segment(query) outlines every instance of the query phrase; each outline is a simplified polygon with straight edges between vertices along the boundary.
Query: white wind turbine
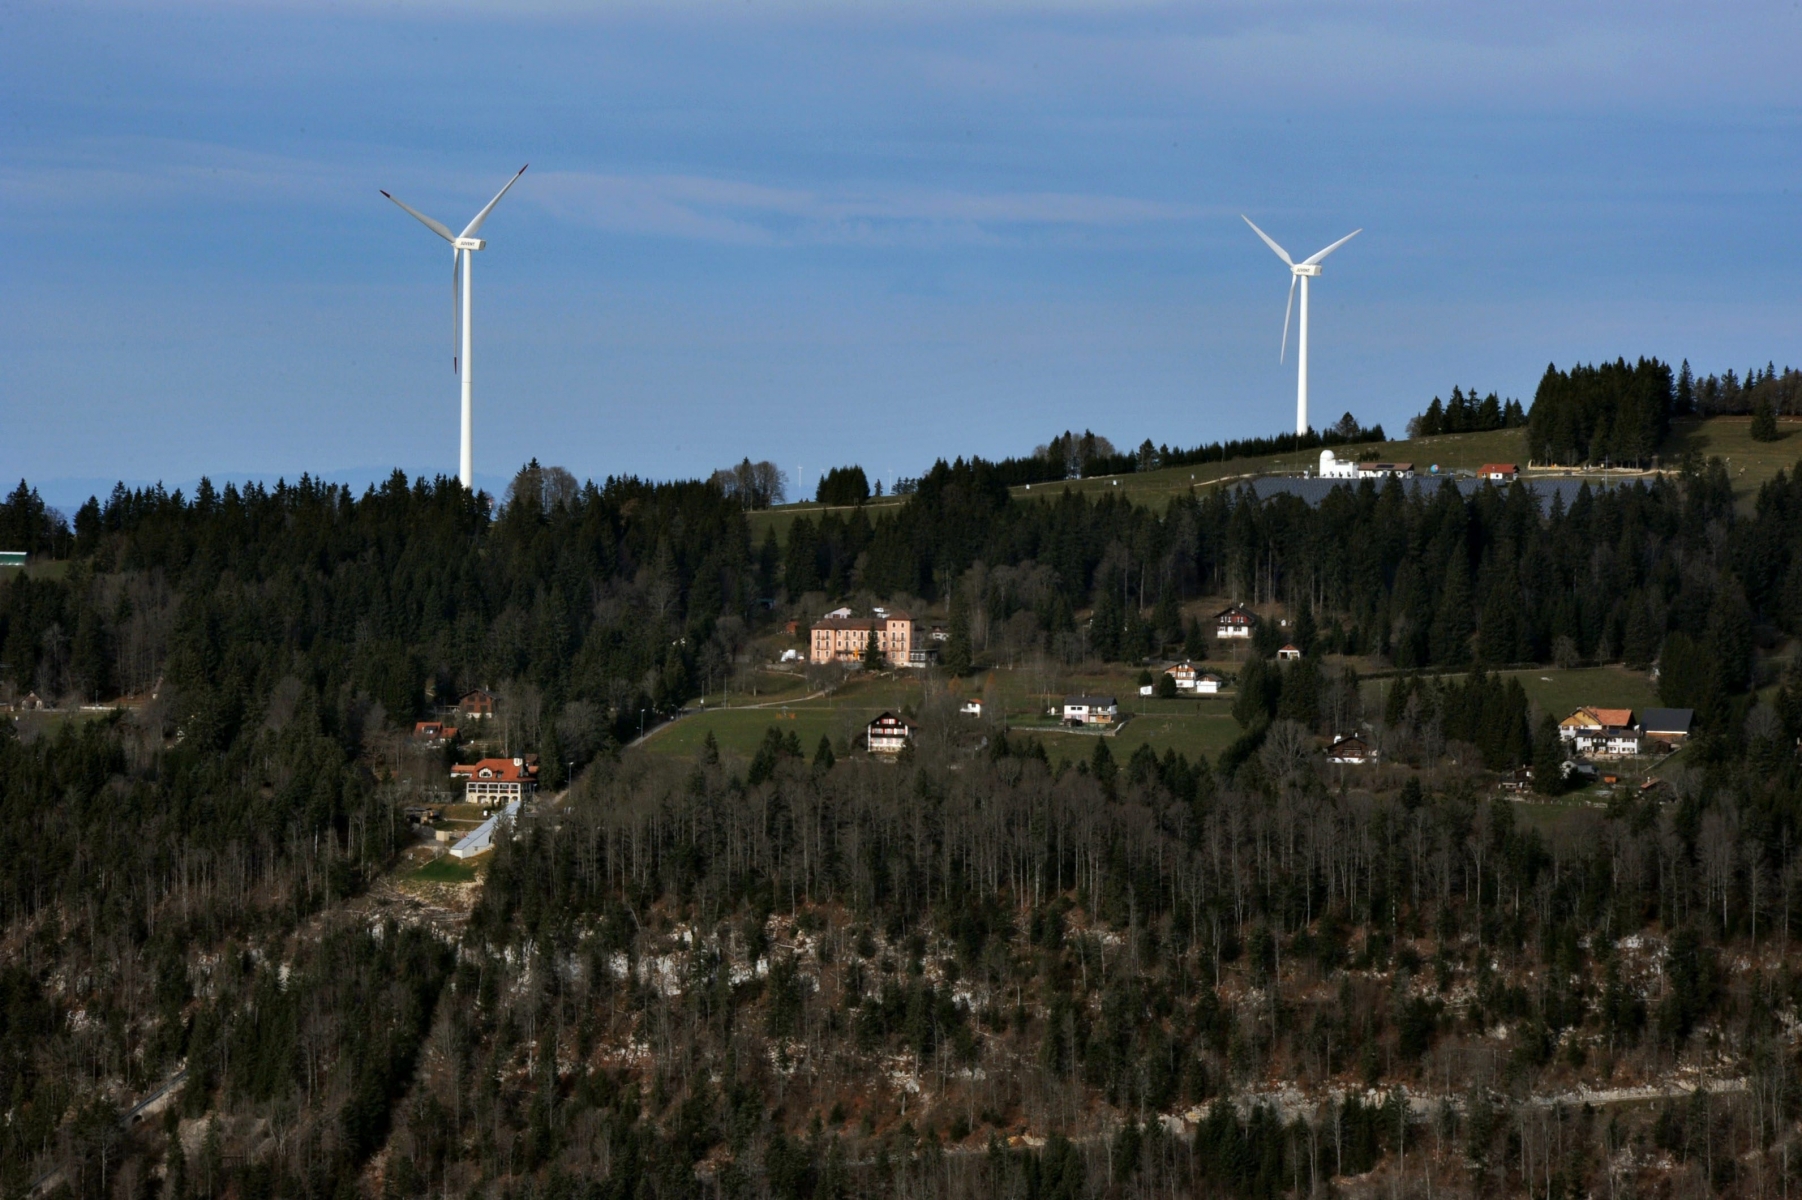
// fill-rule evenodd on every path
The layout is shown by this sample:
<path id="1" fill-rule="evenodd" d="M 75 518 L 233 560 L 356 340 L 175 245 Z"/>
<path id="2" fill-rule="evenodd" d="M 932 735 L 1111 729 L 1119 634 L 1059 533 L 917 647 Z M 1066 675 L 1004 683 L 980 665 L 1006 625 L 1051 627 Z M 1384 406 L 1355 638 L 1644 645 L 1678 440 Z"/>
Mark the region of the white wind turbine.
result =
<path id="1" fill-rule="evenodd" d="M 453 234 L 448 227 L 414 209 L 384 190 L 382 194 L 453 246 L 453 372 L 461 374 L 461 430 L 459 478 L 464 489 L 473 490 L 472 346 L 471 319 L 472 285 L 471 281 L 472 253 L 485 248 L 486 242 L 477 236 L 487 217 L 527 167 L 523 166 L 476 215 L 460 234 Z"/>
<path id="2" fill-rule="evenodd" d="M 1319 264 L 1331 253 L 1361 232 L 1361 228 L 1333 243 L 1300 263 L 1295 263 L 1284 249 L 1242 214 L 1242 218 L 1291 270 L 1292 278 L 1288 302 L 1286 306 L 1282 347 L 1279 354 L 1279 362 L 1286 358 L 1286 343 L 1290 315 L 1294 302 L 1296 282 L 1300 283 L 1301 297 L 1298 350 L 1297 435 L 1306 434 L 1309 428 L 1308 413 L 1308 368 L 1309 280 L 1320 275 L 1322 270 Z"/>

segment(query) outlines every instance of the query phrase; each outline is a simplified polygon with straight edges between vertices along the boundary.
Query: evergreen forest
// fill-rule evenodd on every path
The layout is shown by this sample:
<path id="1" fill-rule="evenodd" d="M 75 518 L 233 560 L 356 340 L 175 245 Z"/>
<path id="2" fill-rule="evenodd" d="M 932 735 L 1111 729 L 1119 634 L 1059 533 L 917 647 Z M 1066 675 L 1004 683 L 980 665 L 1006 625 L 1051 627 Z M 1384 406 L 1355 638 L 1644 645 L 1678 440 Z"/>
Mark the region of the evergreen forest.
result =
<path id="1" fill-rule="evenodd" d="M 835 474 L 829 512 L 758 525 L 783 481 L 766 463 L 701 482 L 589 481 L 529 462 L 496 504 L 448 479 L 393 478 L 360 494 L 317 482 L 113 490 L 63 520 L 23 481 L 0 507 L 0 541 L 35 558 L 0 584 L 0 689 L 62 706 L 0 727 L 0 1187 L 5 1196 L 133 1200 L 978 1197 L 1774 1195 L 1802 1185 L 1802 960 L 1789 953 L 1802 882 L 1802 471 L 1737 498 L 1724 463 L 1695 461 L 1542 505 L 1527 487 L 1348 483 L 1317 503 L 1220 487 L 1151 507 L 1113 496 L 1009 492 L 1023 468 L 959 457 L 910 480 L 904 504 L 870 508 L 862 470 Z M 924 682 L 913 744 L 895 761 L 770 724 L 755 753 L 650 754 L 637 739 L 730 686 L 784 625 L 858 597 L 946 615 L 947 660 Z M 1221 599 L 1287 615 L 1298 660 L 1277 662 L 1274 624 L 1231 667 L 1235 741 L 1212 757 L 968 721 L 944 689 L 949 676 L 1048 661 L 1089 669 L 1223 655 L 1203 624 Z M 398 767 L 414 726 L 478 687 L 497 696 L 493 748 L 540 764 L 541 795 L 476 868 L 401 869 L 432 837 L 410 820 Z M 1653 786 L 1565 796 L 1558 729 L 1509 672 L 1592 665 L 1650 676 L 1660 704 L 1695 710 L 1695 733 Z M 1646 359 L 1548 373 L 1524 423 L 1551 461 L 1651 461 L 1674 418 L 1718 404 L 1725 388 Z M 1337 768 L 1320 748 L 1345 733 L 1382 745 L 1380 766 Z M 1083 438 L 1067 435 L 1028 461 L 1084 472 Z M 1790 371 L 1734 386 L 1782 392 Z M 1533 796 L 1501 790 L 1532 768 Z"/>

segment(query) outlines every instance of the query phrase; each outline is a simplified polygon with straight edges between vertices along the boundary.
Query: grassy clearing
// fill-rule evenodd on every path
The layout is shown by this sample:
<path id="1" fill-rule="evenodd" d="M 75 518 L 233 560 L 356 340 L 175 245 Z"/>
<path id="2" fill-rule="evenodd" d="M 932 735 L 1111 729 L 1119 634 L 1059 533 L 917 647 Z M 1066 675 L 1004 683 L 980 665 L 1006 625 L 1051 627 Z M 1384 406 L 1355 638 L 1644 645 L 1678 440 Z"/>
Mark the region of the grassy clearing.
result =
<path id="1" fill-rule="evenodd" d="M 21 712 L 13 716 L 17 733 L 21 741 L 30 742 L 39 737 L 55 735 L 64 725 L 72 723 L 84 723 L 111 718 L 116 710 L 64 710 Z"/>
<path id="2" fill-rule="evenodd" d="M 1503 677 L 1518 679 L 1532 704 L 1560 719 L 1581 706 L 1624 707 L 1640 711 L 1657 705 L 1656 688 L 1646 673 L 1613 665 L 1607 666 L 1565 669 L 1546 667 L 1499 672 Z M 1363 688 L 1366 706 L 1379 712 L 1389 689 L 1397 682 L 1392 677 L 1365 681 Z M 1448 680 L 1462 678 L 1461 673 L 1441 676 Z"/>
<path id="3" fill-rule="evenodd" d="M 848 517 L 855 509 L 850 506 L 829 506 L 811 502 L 802 502 L 764 510 L 756 510 L 747 515 L 753 546 L 761 544 L 767 530 L 774 529 L 780 542 L 786 543 L 788 530 L 796 518 L 803 515 L 816 522 L 829 512 Z M 906 500 L 901 497 L 884 497 L 868 502 L 864 507 L 866 515 L 872 522 L 887 515 Z"/>
<path id="4" fill-rule="evenodd" d="M 1676 422 L 1663 453 L 1668 462 L 1692 451 L 1703 458 L 1720 457 L 1726 462 L 1737 496 L 1744 502 L 1755 497 L 1758 487 L 1773 477 L 1780 470 L 1794 470 L 1802 454 L 1802 418 L 1778 418 L 1779 440 L 1768 443 L 1754 442 L 1750 435 L 1750 417 L 1717 417 L 1702 421 Z"/>
<path id="5" fill-rule="evenodd" d="M 823 734 L 838 748 L 855 744 L 866 723 L 882 711 L 918 710 L 925 696 L 927 678 L 908 672 L 889 672 L 867 677 L 855 676 L 831 696 L 763 707 L 735 706 L 693 711 L 646 739 L 646 750 L 680 757 L 698 753 L 710 731 L 722 752 L 750 757 L 770 727 L 795 733 L 810 758 Z M 1054 704 L 1070 693 L 1114 694 L 1123 712 L 1136 715 L 1109 745 L 1117 754 L 1128 754 L 1147 741 L 1160 753 L 1172 747 L 1192 757 L 1201 752 L 1212 758 L 1240 732 L 1230 716 L 1231 696 L 1164 700 L 1137 695 L 1137 669 L 1120 668 L 1109 671 L 1091 670 L 1059 675 L 1049 693 Z M 1061 732 L 1047 710 L 1042 680 L 1023 670 L 994 669 L 963 680 L 937 681 L 954 699 L 981 698 L 989 705 L 988 716 L 1002 718 L 1019 731 L 1048 737 L 1047 748 L 1055 757 L 1066 742 L 1066 755 L 1086 755 L 1093 750 L 1086 736 Z"/>
<path id="6" fill-rule="evenodd" d="M 1551 837 L 1571 834 L 1602 819 L 1604 809 L 1597 807 L 1598 798 L 1580 794 L 1549 800 L 1530 797 L 1515 803 L 1512 808 L 1516 821 L 1521 825 L 1536 830 L 1544 836 Z"/>
<path id="7" fill-rule="evenodd" d="M 1655 686 L 1645 672 L 1631 671 L 1619 665 L 1560 671 L 1556 669 L 1532 669 L 1506 673 L 1519 679 L 1530 701 L 1560 719 L 1581 706 L 1628 707 L 1637 712 L 1658 705 Z"/>
<path id="8" fill-rule="evenodd" d="M 447 856 L 435 859 L 409 874 L 406 878 L 413 881 L 438 884 L 462 884 L 474 882 L 479 878 L 479 869 L 475 865 Z"/>
<path id="9" fill-rule="evenodd" d="M 691 713 L 646 740 L 644 748 L 659 755 L 690 756 L 699 753 L 710 731 L 722 752 L 750 758 L 770 727 L 775 727 L 784 735 L 795 732 L 807 757 L 811 758 L 822 735 L 829 737 L 835 745 L 848 740 L 883 709 L 850 704 L 829 706 L 824 703 L 787 709 L 725 709 Z"/>
<path id="10" fill-rule="evenodd" d="M 756 708 L 737 706 L 693 712 L 652 735 L 644 745 L 654 753 L 682 756 L 697 754 L 710 731 L 723 752 L 750 757 L 769 727 L 796 734 L 809 758 L 823 734 L 838 748 L 855 744 L 864 724 L 883 710 L 918 709 L 924 698 L 927 679 L 911 673 L 895 672 L 851 679 L 832 696 Z M 1131 719 L 1110 742 L 1110 749 L 1122 760 L 1143 743 L 1161 754 L 1167 749 L 1212 760 L 1242 732 L 1230 714 L 1235 695 L 1165 699 L 1138 695 L 1137 668 L 1064 672 L 1050 681 L 1051 704 L 1075 693 L 1112 694 Z M 998 668 L 965 679 L 939 682 L 955 698 L 982 698 L 988 706 L 987 716 L 1005 720 L 1015 732 L 1044 738 L 1052 757 L 1086 757 L 1093 749 L 1088 735 L 1065 732 L 1047 710 L 1043 678 L 1029 671 Z M 1614 666 L 1569 669 L 1531 668 L 1502 673 L 1520 681 L 1530 700 L 1541 711 L 1560 718 L 1582 705 L 1631 708 L 1638 712 L 1657 704 L 1655 686 L 1645 673 Z M 1392 678 L 1366 680 L 1363 699 L 1370 710 L 1380 714 Z"/>
<path id="11" fill-rule="evenodd" d="M 1142 745 L 1148 745 L 1161 757 L 1166 750 L 1174 749 L 1192 760 L 1203 756 L 1211 762 L 1243 732 L 1227 712 L 1187 712 L 1136 716 L 1125 724 L 1116 735 L 1107 739 L 1110 751 L 1117 762 L 1124 762 Z M 1060 732 L 1023 730 L 1042 739 L 1050 757 L 1085 758 L 1092 754 L 1095 740 L 1092 736 Z"/>
<path id="12" fill-rule="evenodd" d="M 717 689 L 705 696 L 708 708 L 723 707 L 739 708 L 779 702 L 786 698 L 798 698 L 807 694 L 806 680 L 798 674 L 773 670 L 762 670 L 757 673 L 754 690 L 723 693 Z"/>

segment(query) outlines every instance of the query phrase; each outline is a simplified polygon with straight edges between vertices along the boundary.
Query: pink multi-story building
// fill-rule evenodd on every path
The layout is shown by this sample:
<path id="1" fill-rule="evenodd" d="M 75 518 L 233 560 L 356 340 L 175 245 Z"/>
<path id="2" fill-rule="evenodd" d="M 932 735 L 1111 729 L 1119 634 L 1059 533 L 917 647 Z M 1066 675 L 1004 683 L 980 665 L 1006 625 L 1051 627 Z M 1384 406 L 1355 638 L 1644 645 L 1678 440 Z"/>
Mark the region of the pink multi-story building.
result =
<path id="1" fill-rule="evenodd" d="M 892 612 L 880 617 L 863 618 L 834 616 L 823 618 L 813 624 L 810 637 L 810 661 L 817 663 L 845 662 L 855 663 L 863 661 L 870 637 L 876 637 L 878 650 L 888 665 L 896 667 L 924 667 L 936 658 L 936 647 L 922 638 L 919 624 L 906 612 Z"/>

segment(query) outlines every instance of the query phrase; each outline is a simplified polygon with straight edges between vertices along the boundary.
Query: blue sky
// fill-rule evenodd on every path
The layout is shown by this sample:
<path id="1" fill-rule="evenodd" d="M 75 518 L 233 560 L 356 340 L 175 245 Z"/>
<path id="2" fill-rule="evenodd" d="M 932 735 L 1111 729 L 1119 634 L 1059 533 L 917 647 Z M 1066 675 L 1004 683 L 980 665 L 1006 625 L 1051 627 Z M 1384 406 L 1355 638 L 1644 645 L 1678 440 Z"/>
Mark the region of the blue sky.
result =
<path id="1" fill-rule="evenodd" d="M 62 504 L 109 480 L 367 475 L 382 468 L 455 472 L 457 417 L 445 247 L 377 194 L 382 187 L 458 228 L 523 161 L 533 166 L 491 219 L 476 263 L 477 471 L 492 487 L 532 455 L 584 475 L 696 476 L 749 454 L 812 480 L 827 466 L 857 461 L 883 478 L 916 473 L 941 454 L 1020 454 L 1065 427 L 1180 445 L 1278 431 L 1293 420 L 1294 367 L 1276 361 L 1287 274 L 1238 219 L 1244 211 L 1300 257 L 1361 226 L 1315 288 L 1312 387 L 1316 425 L 1347 410 L 1392 429 L 1455 383 L 1527 398 L 1547 362 L 1653 353 L 1710 370 L 1792 360 L 1800 319 L 1797 4 L 1085 3 L 690 0 L 602 5 L 443 3 L 8 3 L 0 9 L 0 478 L 29 477 Z"/>

